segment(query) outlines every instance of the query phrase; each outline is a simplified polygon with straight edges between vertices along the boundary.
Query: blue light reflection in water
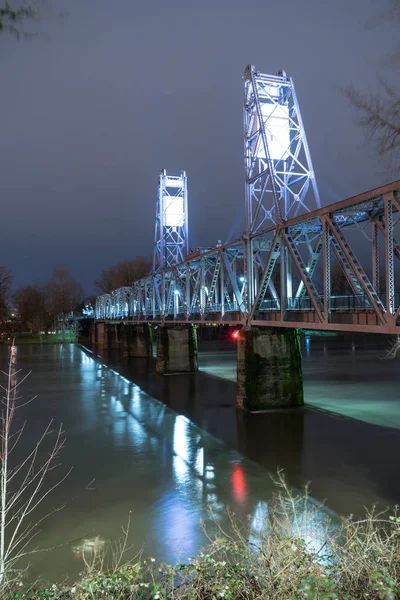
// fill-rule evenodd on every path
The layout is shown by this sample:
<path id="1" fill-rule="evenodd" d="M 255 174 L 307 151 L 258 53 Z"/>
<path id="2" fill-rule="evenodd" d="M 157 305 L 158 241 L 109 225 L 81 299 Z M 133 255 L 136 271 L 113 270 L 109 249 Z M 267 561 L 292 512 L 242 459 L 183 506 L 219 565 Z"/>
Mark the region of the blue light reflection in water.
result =
<path id="1" fill-rule="evenodd" d="M 269 500 L 254 501 L 254 484 L 249 490 L 248 476 L 261 469 L 226 447 L 193 424 L 186 416 L 176 414 L 158 401 L 148 397 L 137 386 L 118 374 L 115 370 L 108 371 L 121 380 L 120 389 L 124 396 L 129 396 L 129 403 L 116 402 L 117 412 L 129 411 L 131 418 L 124 421 L 117 421 L 113 428 L 118 442 L 127 442 L 123 435 L 128 427 L 132 435 L 129 442 L 141 449 L 150 441 L 153 448 L 160 446 L 160 435 L 164 436 L 164 444 L 171 436 L 172 446 L 166 454 L 171 454 L 173 482 L 172 488 L 165 492 L 157 502 L 157 506 L 161 507 L 156 519 L 158 525 L 165 533 L 169 548 L 176 556 L 182 557 L 182 553 L 191 555 L 198 551 L 201 538 L 198 526 L 200 518 L 207 519 L 207 506 L 211 509 L 214 521 L 222 521 L 228 506 L 243 516 L 244 511 L 251 511 L 249 542 L 256 547 L 268 529 Z M 317 511 L 311 498 L 312 512 L 305 506 L 300 514 L 292 515 L 290 522 L 291 532 L 304 540 L 308 549 L 315 553 L 319 552 L 332 515 L 322 507 Z M 221 489 L 220 482 L 226 483 L 225 469 L 229 469 L 230 488 Z M 224 454 L 230 457 L 224 465 L 220 459 Z M 262 473 L 263 482 L 268 479 L 268 473 Z M 218 446 L 210 452 L 210 445 Z M 150 435 L 149 428 L 156 434 Z M 218 465 L 213 464 L 216 456 Z"/>
<path id="2" fill-rule="evenodd" d="M 203 520 L 211 534 L 214 521 L 218 521 L 223 527 L 228 526 L 227 507 L 243 518 L 251 513 L 257 524 L 262 518 L 260 507 L 267 507 L 272 494 L 272 485 L 265 469 L 242 456 L 183 416 L 143 392 L 140 388 L 76 346 L 71 346 L 63 355 L 58 347 L 40 349 L 42 364 L 32 375 L 31 390 L 40 396 L 43 422 L 50 416 L 65 424 L 67 444 L 63 457 L 64 464 L 75 466 L 67 484 L 75 490 L 83 488 L 90 479 L 95 478 L 94 491 L 79 497 L 79 501 L 67 505 L 59 522 L 43 529 L 43 546 L 50 547 L 91 534 L 105 540 L 115 540 L 131 511 L 132 523 L 129 544 L 133 544 L 133 553 L 144 547 L 145 553 L 163 561 L 173 562 L 193 556 L 207 542 L 199 522 Z M 81 571 L 82 565 L 67 545 L 39 559 L 36 573 L 49 578 L 59 579 L 65 572 L 74 573 Z M 21 368 L 29 368 L 29 357 L 22 347 L 18 358 Z M 54 504 L 65 499 L 65 488 L 55 491 Z M 43 388 L 42 381 L 52 376 L 52 384 Z M 62 363 L 61 356 L 69 359 Z"/>
<path id="3" fill-rule="evenodd" d="M 335 529 L 335 515 L 317 502 L 311 498 L 307 501 L 301 501 L 292 503 L 288 501 L 280 504 L 273 503 L 274 513 L 272 517 L 269 503 L 262 501 L 258 502 L 251 518 L 249 538 L 250 547 L 256 550 L 261 547 L 265 538 L 271 530 L 272 527 L 288 538 L 294 536 L 304 541 L 306 549 L 317 558 L 319 562 L 326 565 L 330 563 L 329 541 L 333 536 Z"/>

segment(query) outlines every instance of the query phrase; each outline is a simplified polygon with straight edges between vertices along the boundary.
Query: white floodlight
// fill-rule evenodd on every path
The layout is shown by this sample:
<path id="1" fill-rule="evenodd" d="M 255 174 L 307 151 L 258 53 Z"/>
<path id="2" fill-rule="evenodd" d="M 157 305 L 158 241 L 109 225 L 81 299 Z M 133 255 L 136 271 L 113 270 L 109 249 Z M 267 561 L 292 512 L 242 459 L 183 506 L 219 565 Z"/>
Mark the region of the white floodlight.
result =
<path id="1" fill-rule="evenodd" d="M 182 227 L 184 224 L 184 201 L 183 197 L 177 197 L 165 197 L 165 222 L 166 226 L 170 227 Z"/>
<path id="2" fill-rule="evenodd" d="M 290 148 L 290 134 L 289 111 L 288 106 L 268 102 L 260 104 L 266 134 L 269 153 L 272 160 L 284 160 L 288 157 Z M 256 158 L 266 159 L 265 149 L 263 143 L 260 143 Z"/>

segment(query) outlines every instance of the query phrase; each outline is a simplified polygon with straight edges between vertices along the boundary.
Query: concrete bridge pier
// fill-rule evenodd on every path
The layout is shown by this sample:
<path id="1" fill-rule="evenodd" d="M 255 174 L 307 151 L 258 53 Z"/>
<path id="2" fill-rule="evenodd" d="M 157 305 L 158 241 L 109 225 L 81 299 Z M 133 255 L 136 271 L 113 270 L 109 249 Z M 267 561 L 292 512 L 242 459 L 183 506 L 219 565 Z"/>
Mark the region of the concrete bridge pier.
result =
<path id="1" fill-rule="evenodd" d="M 112 323 L 108 323 L 107 326 L 107 348 L 110 349 L 118 349 L 119 347 L 118 326 L 117 324 Z"/>
<path id="2" fill-rule="evenodd" d="M 304 405 L 302 366 L 299 336 L 297 330 L 282 328 L 242 330 L 239 335 L 237 345 L 237 395 L 236 406 L 251 412 L 283 407 L 296 407 Z"/>
<path id="3" fill-rule="evenodd" d="M 128 324 L 124 326 L 125 329 L 123 345 L 124 353 L 126 352 L 126 356 L 130 358 L 148 358 L 152 357 L 152 332 L 151 325 L 147 323 L 143 324 Z"/>
<path id="4" fill-rule="evenodd" d="M 116 327 L 116 332 L 118 343 L 118 348 L 120 351 L 122 358 L 126 358 L 129 356 L 128 351 L 128 343 L 127 326 L 123 323 L 119 323 Z"/>
<path id="5" fill-rule="evenodd" d="M 196 372 L 198 369 L 198 353 L 196 328 L 192 325 L 187 326 L 175 325 L 169 326 L 165 325 L 158 328 L 157 339 L 157 348 L 156 371 L 164 375 L 178 373 Z"/>
<path id="6" fill-rule="evenodd" d="M 95 345 L 101 349 L 108 349 L 108 324 L 104 322 L 94 322 L 95 334 Z"/>
<path id="7" fill-rule="evenodd" d="M 96 321 L 92 321 L 90 325 L 90 333 L 89 335 L 90 343 L 93 349 L 96 345 L 97 329 L 97 325 Z"/>

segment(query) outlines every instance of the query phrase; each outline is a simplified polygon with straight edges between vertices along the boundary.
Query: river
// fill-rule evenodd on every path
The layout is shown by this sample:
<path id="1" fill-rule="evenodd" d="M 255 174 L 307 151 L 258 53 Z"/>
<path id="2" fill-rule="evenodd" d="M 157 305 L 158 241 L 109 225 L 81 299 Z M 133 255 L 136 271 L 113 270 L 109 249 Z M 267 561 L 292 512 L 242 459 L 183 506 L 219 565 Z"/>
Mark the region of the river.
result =
<path id="1" fill-rule="evenodd" d="M 58 548 L 34 556 L 31 573 L 55 580 L 80 571 L 82 566 L 80 552 L 83 547 L 102 546 L 106 540 L 115 540 L 131 518 L 129 544 L 158 560 L 175 561 L 193 556 L 206 543 L 200 520 L 212 527 L 208 506 L 212 508 L 214 518 L 224 527 L 227 522 L 226 509 L 230 508 L 241 517 L 251 515 L 250 525 L 255 535 L 274 491 L 270 475 L 283 468 L 291 487 L 300 488 L 310 480 L 313 497 L 333 513 L 362 513 L 364 507 L 374 503 L 393 504 L 400 500 L 398 465 L 400 434 L 398 428 L 400 371 L 397 362 L 382 360 L 388 345 L 387 340 L 361 336 L 305 337 L 303 355 L 306 407 L 293 410 L 277 410 L 267 414 L 250 415 L 235 411 L 235 348 L 232 342 L 200 342 L 200 373 L 165 377 L 156 374 L 154 360 L 138 359 L 122 360 L 115 350 L 100 358 L 77 345 L 23 345 L 17 348 L 17 365 L 23 372 L 32 371 L 22 390 L 26 398 L 37 395 L 36 399 L 23 409 L 27 424 L 20 450 L 29 448 L 51 418 L 55 424 L 63 423 L 67 444 L 61 455 L 60 476 L 73 466 L 72 472 L 51 496 L 51 506 L 67 505 L 42 524 L 38 544 L 43 548 Z M 3 368 L 6 361 L 6 348 L 1 348 Z"/>

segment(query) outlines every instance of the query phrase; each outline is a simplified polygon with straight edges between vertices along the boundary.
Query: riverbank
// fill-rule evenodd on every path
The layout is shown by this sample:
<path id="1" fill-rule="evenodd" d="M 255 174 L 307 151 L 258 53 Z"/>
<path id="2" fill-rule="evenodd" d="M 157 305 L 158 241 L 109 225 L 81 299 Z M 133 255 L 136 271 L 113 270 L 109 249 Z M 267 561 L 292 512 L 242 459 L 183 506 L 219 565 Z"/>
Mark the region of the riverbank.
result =
<path id="1" fill-rule="evenodd" d="M 21 591 L 24 585 L 21 580 L 16 590 L 13 585 L 0 591 L 4 600 L 195 600 L 219 599 L 224 600 L 357 600 L 365 598 L 373 600 L 394 600 L 400 596 L 400 518 L 389 511 L 380 514 L 368 513 L 360 521 L 350 517 L 342 518 L 339 524 L 320 520 L 319 507 L 309 502 L 308 494 L 294 496 L 287 486 L 282 475 L 278 473 L 275 492 L 265 519 L 257 522 L 239 521 L 231 514 L 229 534 L 220 526 L 217 535 L 200 553 L 173 566 L 158 562 L 152 557 L 145 559 L 139 556 L 132 561 L 124 562 L 129 527 L 114 547 L 87 550 L 82 556 L 85 572 L 71 583 L 54 584 L 40 589 Z"/>
<path id="2" fill-rule="evenodd" d="M 2 334 L 0 338 L 0 344 L 5 345 L 10 345 L 14 343 L 15 346 L 30 344 L 49 344 L 72 343 L 78 342 L 77 336 L 67 329 L 63 334 L 59 333 L 55 334 L 50 333 L 41 335 L 40 334 L 20 333 Z M 86 338 L 81 341 L 86 342 Z"/>

